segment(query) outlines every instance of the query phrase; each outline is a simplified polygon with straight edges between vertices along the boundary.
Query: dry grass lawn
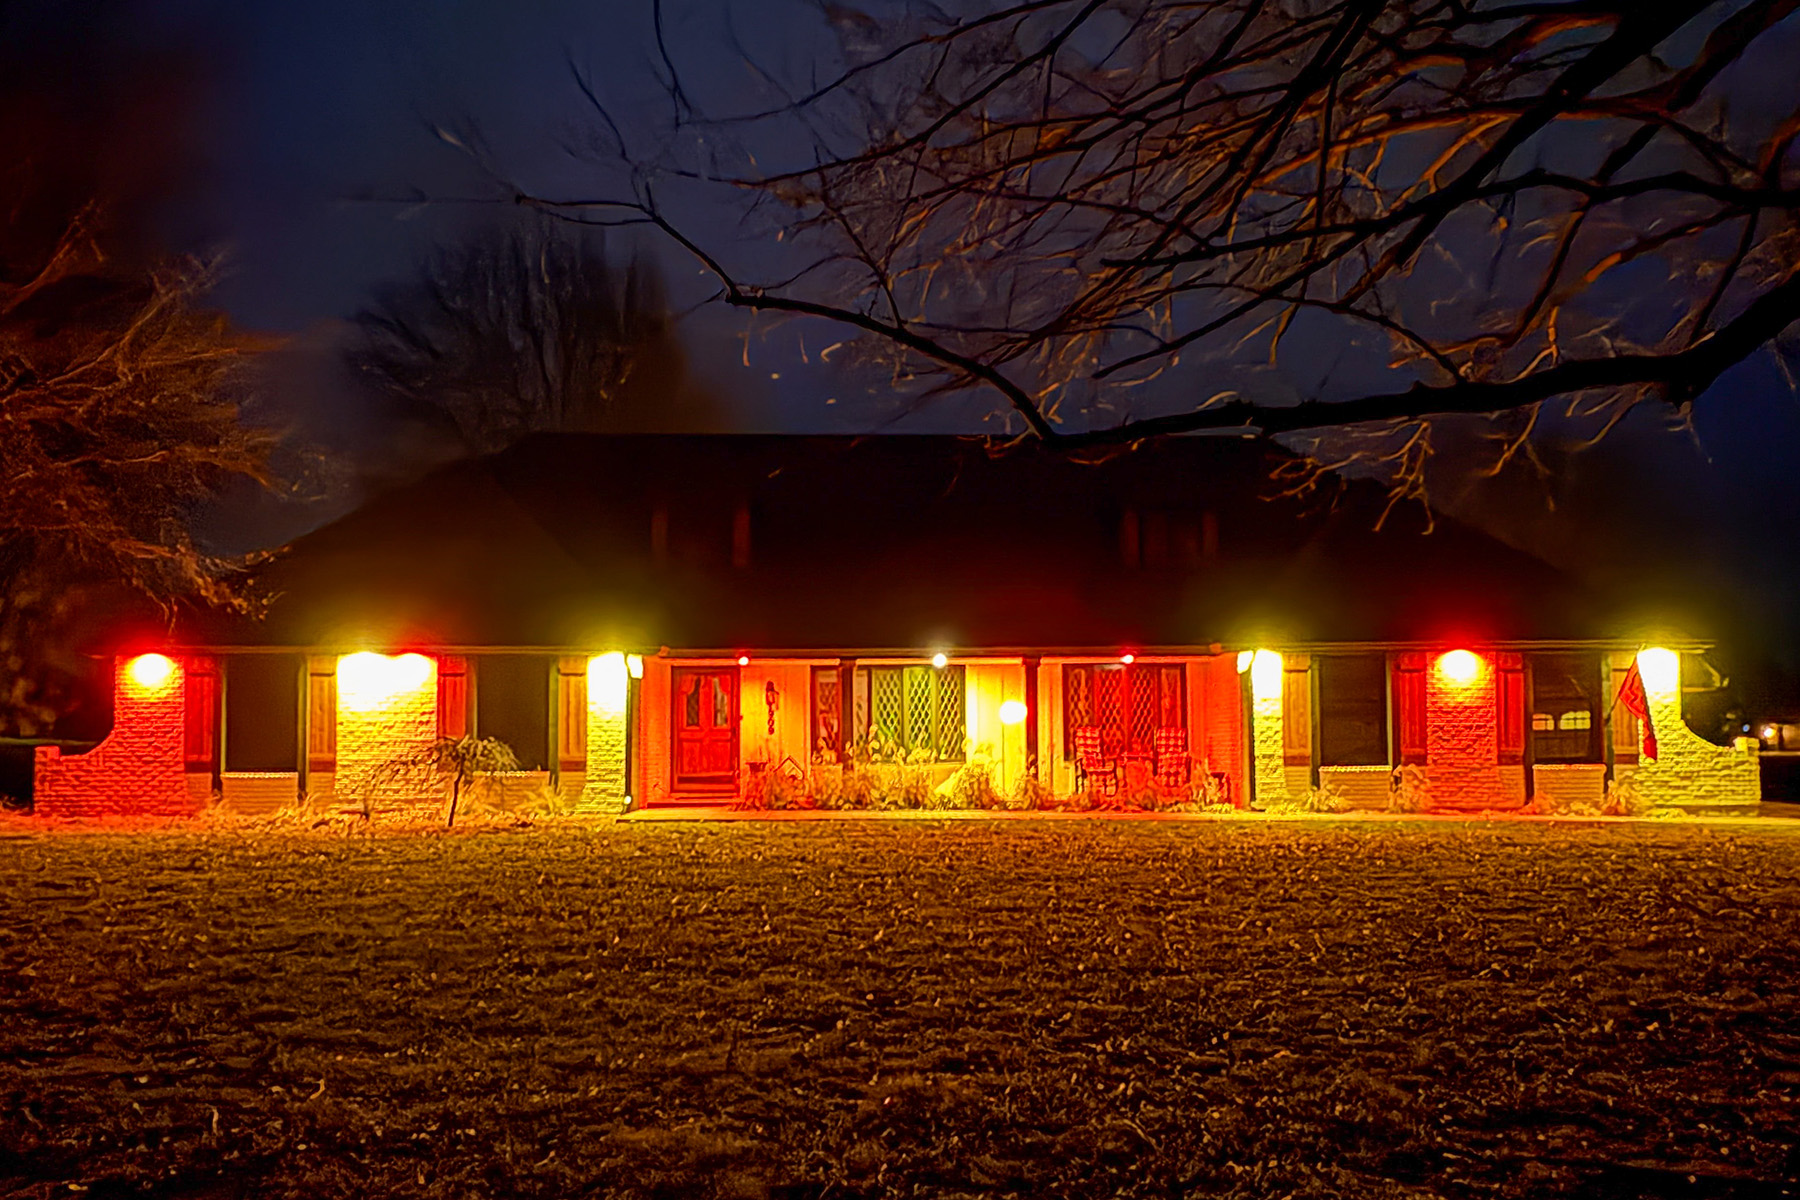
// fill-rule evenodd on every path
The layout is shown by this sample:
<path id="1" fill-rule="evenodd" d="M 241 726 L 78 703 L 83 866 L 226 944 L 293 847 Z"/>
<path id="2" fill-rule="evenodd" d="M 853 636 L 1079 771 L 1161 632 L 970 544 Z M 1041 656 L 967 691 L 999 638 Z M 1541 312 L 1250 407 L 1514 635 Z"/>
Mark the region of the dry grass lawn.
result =
<path id="1" fill-rule="evenodd" d="M 12 826 L 0 838 L 0 1197 L 400 1196 L 1789 1196 L 1800 1159 L 1800 829 L 1745 825 L 1097 821 L 613 825 L 406 835 L 263 830 L 79 835 Z"/>

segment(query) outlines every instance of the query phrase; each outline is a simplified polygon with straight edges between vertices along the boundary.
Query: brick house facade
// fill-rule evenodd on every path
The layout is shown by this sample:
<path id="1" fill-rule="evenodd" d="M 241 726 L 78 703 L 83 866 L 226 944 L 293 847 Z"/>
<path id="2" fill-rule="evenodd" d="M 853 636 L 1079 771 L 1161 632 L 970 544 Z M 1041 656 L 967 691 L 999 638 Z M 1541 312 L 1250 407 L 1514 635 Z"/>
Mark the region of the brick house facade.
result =
<path id="1" fill-rule="evenodd" d="M 1177 438 L 1093 464 L 972 438 L 537 437 L 493 458 L 453 466 L 296 542 L 268 568 L 274 610 L 256 625 L 195 613 L 168 635 L 120 634 L 114 733 L 87 755 L 40 754 L 35 803 L 48 816 L 188 812 L 208 802 L 264 810 L 296 797 L 360 798 L 376 765 L 439 736 L 499 736 L 519 753 L 524 783 L 557 787 L 586 808 L 735 801 L 779 773 L 803 780 L 863 746 L 886 746 L 939 783 L 979 754 L 1005 789 L 1029 772 L 1055 794 L 1189 788 L 1240 806 L 1273 803 L 1327 784 L 1356 806 L 1382 806 L 1395 767 L 1420 766 L 1438 808 L 1521 809 L 1536 795 L 1596 799 L 1610 778 L 1632 773 L 1655 802 L 1722 809 L 1758 799 L 1754 753 L 1700 739 L 1682 722 L 1682 662 L 1703 644 L 1633 631 L 1620 613 L 1538 561 L 1448 520 L 1428 534 L 1397 520 L 1377 529 L 1380 494 L 1353 484 L 1328 502 L 1264 497 L 1271 450 L 1237 440 Z M 1662 753 L 1641 760 L 1635 721 L 1613 702 L 1630 663 L 1639 661 Z M 132 682 L 140 650 L 160 655 L 171 668 L 157 691 Z"/>

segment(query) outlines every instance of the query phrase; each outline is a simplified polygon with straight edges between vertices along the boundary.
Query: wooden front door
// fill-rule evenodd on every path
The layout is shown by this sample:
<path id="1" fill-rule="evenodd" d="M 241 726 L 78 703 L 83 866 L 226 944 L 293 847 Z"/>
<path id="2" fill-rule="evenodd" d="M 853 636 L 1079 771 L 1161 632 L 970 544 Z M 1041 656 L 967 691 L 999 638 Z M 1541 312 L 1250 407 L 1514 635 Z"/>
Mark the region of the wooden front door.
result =
<path id="1" fill-rule="evenodd" d="M 678 668 L 673 669 L 674 783 L 677 791 L 731 792 L 735 790 L 738 756 L 739 674 L 736 667 Z"/>

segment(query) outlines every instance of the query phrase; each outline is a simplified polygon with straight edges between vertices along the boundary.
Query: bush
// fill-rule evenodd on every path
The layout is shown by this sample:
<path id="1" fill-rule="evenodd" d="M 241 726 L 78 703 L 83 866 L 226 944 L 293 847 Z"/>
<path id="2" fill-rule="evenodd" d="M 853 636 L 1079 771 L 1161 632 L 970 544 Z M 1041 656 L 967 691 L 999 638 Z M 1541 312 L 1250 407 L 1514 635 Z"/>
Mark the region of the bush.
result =
<path id="1" fill-rule="evenodd" d="M 1002 803 L 993 781 L 993 760 L 991 747 L 984 743 L 968 748 L 966 760 L 960 768 L 934 790 L 933 801 L 940 807 L 956 810 L 991 810 L 1001 808 Z"/>
<path id="2" fill-rule="evenodd" d="M 813 807 L 804 778 L 797 778 L 778 770 L 768 776 L 765 788 L 766 808 L 777 811 Z"/>
<path id="3" fill-rule="evenodd" d="M 1348 810 L 1348 804 L 1334 785 L 1327 783 L 1298 796 L 1284 795 L 1266 800 L 1262 806 L 1264 811 L 1280 813 L 1339 813 Z"/>
<path id="4" fill-rule="evenodd" d="M 1615 816 L 1642 817 L 1649 814 L 1653 806 L 1643 793 L 1633 773 L 1615 777 L 1609 782 L 1602 809 L 1602 815 Z"/>
<path id="5" fill-rule="evenodd" d="M 1403 765 L 1395 769 L 1390 776 L 1387 809 L 1394 813 L 1419 813 L 1427 810 L 1432 803 L 1427 776 L 1424 768 L 1417 765 Z"/>
<path id="6" fill-rule="evenodd" d="M 1037 772 L 1035 760 L 1031 760 L 1006 799 L 1006 807 L 1013 810 L 1026 811 L 1040 811 L 1055 808 L 1055 797 L 1050 787 L 1042 781 Z"/>
<path id="7" fill-rule="evenodd" d="M 476 787 L 467 793 L 471 807 L 490 812 L 526 817 L 563 815 L 573 811 L 575 803 L 558 788 L 546 782 L 535 782 L 528 785 L 508 786 L 503 783 L 492 788 Z"/>
<path id="8" fill-rule="evenodd" d="M 450 798 L 446 826 L 453 826 L 460 800 L 476 779 L 516 771 L 520 766 L 511 747 L 499 739 L 470 737 L 442 737 L 414 751 L 391 758 L 373 768 L 359 788 L 364 819 L 371 818 L 375 795 L 389 789 L 408 786 L 429 786 L 432 781 L 450 783 Z"/>

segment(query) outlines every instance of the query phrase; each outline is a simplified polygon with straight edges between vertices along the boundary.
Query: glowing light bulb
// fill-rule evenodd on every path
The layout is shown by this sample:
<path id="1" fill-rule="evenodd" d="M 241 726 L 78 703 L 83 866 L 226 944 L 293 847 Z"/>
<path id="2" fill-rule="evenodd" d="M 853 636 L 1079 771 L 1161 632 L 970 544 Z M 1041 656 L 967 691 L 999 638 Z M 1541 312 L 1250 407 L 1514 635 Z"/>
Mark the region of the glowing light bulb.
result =
<path id="1" fill-rule="evenodd" d="M 1020 724 L 1026 719 L 1027 713 L 1026 705 L 1021 701 L 1014 699 L 1009 699 L 1001 703 L 998 712 L 1000 722 L 1004 725 L 1011 726 Z"/>
<path id="2" fill-rule="evenodd" d="M 175 664 L 169 657 L 155 652 L 138 656 L 127 664 L 126 673 L 131 683 L 139 690 L 145 692 L 157 692 L 169 683 L 174 674 Z"/>
<path id="3" fill-rule="evenodd" d="M 591 658 L 588 665 L 588 699 L 590 707 L 608 713 L 624 710 L 627 690 L 628 665 L 624 655 L 618 651 Z"/>
<path id="4" fill-rule="evenodd" d="M 1249 670 L 1254 658 L 1254 652 L 1250 650 L 1242 650 L 1236 657 L 1236 670 L 1239 675 L 1243 674 Z"/>
<path id="5" fill-rule="evenodd" d="M 1122 664 L 1129 665 L 1135 661 L 1135 654 L 1127 652 L 1120 656 L 1120 661 Z"/>
<path id="6" fill-rule="evenodd" d="M 1284 665 L 1282 656 L 1277 652 L 1269 650 L 1257 650 L 1253 656 L 1250 668 L 1253 697 L 1261 699 L 1277 698 L 1281 695 Z"/>
<path id="7" fill-rule="evenodd" d="M 1459 649 L 1450 651 L 1439 657 L 1437 664 L 1440 674 L 1449 682 L 1459 685 L 1466 685 L 1475 681 L 1481 675 L 1482 663 L 1480 658 L 1468 650 Z"/>
<path id="8" fill-rule="evenodd" d="M 413 653 L 391 656 L 370 652 L 361 652 L 343 657 L 338 663 L 338 687 L 340 703 L 350 710 L 367 711 L 382 708 L 404 693 L 417 691 L 432 678 L 433 661 L 422 654 Z"/>
<path id="9" fill-rule="evenodd" d="M 931 663 L 934 668 L 942 669 L 947 666 L 948 662 L 947 655 L 941 651 L 932 656 Z"/>
<path id="10" fill-rule="evenodd" d="M 1671 650 L 1653 647 L 1641 651 L 1637 657 L 1637 663 L 1642 681 L 1647 693 L 1667 695 L 1675 694 L 1679 690 L 1680 671 L 1679 656 Z"/>
<path id="11" fill-rule="evenodd" d="M 750 664 L 751 658 L 746 654 L 744 655 L 740 655 L 737 659 L 737 665 L 741 667 L 746 667 Z"/>

